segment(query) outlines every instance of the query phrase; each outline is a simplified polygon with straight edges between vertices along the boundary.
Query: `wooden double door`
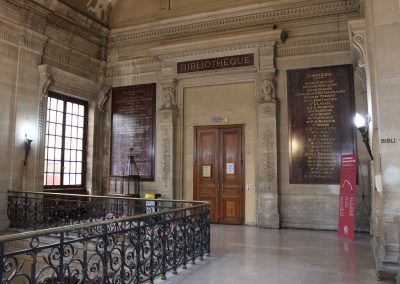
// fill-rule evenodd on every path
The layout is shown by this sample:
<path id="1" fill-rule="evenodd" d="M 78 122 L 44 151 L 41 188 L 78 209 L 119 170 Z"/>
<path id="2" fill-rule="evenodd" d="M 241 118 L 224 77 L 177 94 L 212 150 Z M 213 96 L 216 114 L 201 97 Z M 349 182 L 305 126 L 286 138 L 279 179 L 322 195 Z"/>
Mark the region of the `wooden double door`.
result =
<path id="1" fill-rule="evenodd" d="M 209 201 L 211 209 L 210 217 L 210 221 L 215 223 L 234 224 L 243 224 L 244 220 L 244 170 L 243 151 L 242 147 L 243 141 L 243 126 L 208 126 L 206 127 L 195 127 L 194 164 L 194 198 L 197 200 Z"/>

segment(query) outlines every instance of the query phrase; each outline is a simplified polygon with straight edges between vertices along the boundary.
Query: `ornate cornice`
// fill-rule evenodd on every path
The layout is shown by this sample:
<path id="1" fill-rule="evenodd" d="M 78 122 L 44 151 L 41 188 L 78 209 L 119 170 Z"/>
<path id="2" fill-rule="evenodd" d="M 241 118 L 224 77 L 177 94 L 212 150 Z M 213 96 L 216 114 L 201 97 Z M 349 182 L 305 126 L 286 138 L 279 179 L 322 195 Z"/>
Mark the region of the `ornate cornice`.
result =
<path id="1" fill-rule="evenodd" d="M 21 26 L 0 20 L 0 40 L 3 40 L 7 42 L 15 45 L 19 45 L 37 52 L 41 53 L 47 41 L 47 37 L 41 34 Z"/>
<path id="2" fill-rule="evenodd" d="M 72 94 L 76 97 L 91 101 L 97 101 L 100 93 L 104 85 L 97 82 L 77 75 L 54 67 L 47 66 L 47 73 L 52 77 L 52 83 L 49 88 L 52 91 L 65 94 Z"/>
<path id="3" fill-rule="evenodd" d="M 332 17 L 337 21 L 338 14 L 345 19 L 346 15 L 351 16 L 359 15 L 359 6 L 357 0 L 339 1 L 327 2 L 295 8 L 289 8 L 273 10 L 267 7 L 263 9 L 258 9 L 257 12 L 251 11 L 251 13 L 234 16 L 226 16 L 223 10 L 219 16 L 215 16 L 211 19 L 199 20 L 190 23 L 177 21 L 172 24 L 164 24 L 160 22 L 141 30 L 133 29 L 116 30 L 112 32 L 109 42 L 109 53 L 120 51 L 145 44 L 150 45 L 155 44 L 163 40 L 181 38 L 200 35 L 242 30 L 260 27 L 272 27 L 272 25 L 277 25 L 282 28 L 280 24 L 300 21 L 305 22 L 316 19 L 320 20 Z"/>
<path id="4" fill-rule="evenodd" d="M 66 64 L 85 72 L 89 76 L 93 77 L 93 75 L 99 77 L 103 76 L 105 72 L 104 61 L 99 60 L 89 56 L 78 51 L 62 45 L 52 40 L 48 42 L 44 51 L 44 55 L 52 59 L 57 61 L 57 63 Z"/>
<path id="5" fill-rule="evenodd" d="M 194 50 L 190 51 L 171 54 L 159 56 L 159 59 L 164 61 L 175 60 L 183 60 L 189 57 L 202 57 L 206 58 L 211 56 L 224 55 L 231 52 L 244 52 L 250 50 L 258 51 L 256 50 L 264 44 L 262 43 L 251 43 L 247 44 L 231 45 L 227 46 L 214 48 L 210 48 L 198 50 Z"/>
<path id="6" fill-rule="evenodd" d="M 331 52 L 346 51 L 350 51 L 350 45 L 349 40 L 347 36 L 340 36 L 334 38 L 314 39 L 310 39 L 294 41 L 289 41 L 285 43 L 278 44 L 277 47 L 276 53 L 278 57 L 292 56 L 312 54 L 327 53 Z"/>
<path id="7" fill-rule="evenodd" d="M 107 71 L 107 77 L 115 77 L 128 75 L 133 74 L 156 72 L 161 70 L 161 62 L 157 59 L 153 57 L 149 57 L 147 58 L 135 59 L 118 62 L 113 64 L 109 64 Z"/>

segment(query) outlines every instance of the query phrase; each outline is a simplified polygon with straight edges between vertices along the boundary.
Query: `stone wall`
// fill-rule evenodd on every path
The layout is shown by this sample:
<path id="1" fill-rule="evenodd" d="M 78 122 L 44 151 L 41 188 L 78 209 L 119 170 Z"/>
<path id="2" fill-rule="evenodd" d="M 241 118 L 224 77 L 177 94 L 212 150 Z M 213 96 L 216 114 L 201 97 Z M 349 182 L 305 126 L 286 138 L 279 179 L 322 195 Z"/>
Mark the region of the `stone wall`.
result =
<path id="1" fill-rule="evenodd" d="M 347 21 L 362 18 L 362 8 L 359 1 L 325 1 L 309 3 L 298 3 L 288 6 L 266 1 L 255 8 L 251 5 L 239 8 L 229 8 L 204 15 L 204 17 L 180 17 L 171 21 L 160 17 L 145 25 L 112 30 L 110 35 L 108 75 L 116 86 L 156 82 L 160 85 L 162 81 L 175 80 L 178 112 L 174 142 L 175 152 L 173 165 L 175 181 L 172 191 L 177 195 L 190 198 L 192 194 L 190 155 L 190 129 L 196 122 L 207 125 L 207 118 L 201 109 L 209 104 L 213 104 L 207 93 L 192 107 L 184 103 L 185 94 L 193 91 L 186 86 L 202 88 L 207 84 L 210 89 L 217 88 L 221 94 L 232 92 L 229 86 L 220 85 L 223 81 L 228 82 L 232 80 L 254 84 L 256 103 L 260 94 L 260 77 L 269 72 L 276 74 L 277 116 L 274 118 L 277 124 L 277 135 L 273 140 L 276 144 L 276 170 L 273 174 L 273 192 L 263 194 L 261 185 L 265 178 L 256 159 L 246 159 L 246 165 L 255 170 L 255 181 L 252 172 L 246 171 L 246 180 L 252 189 L 246 193 L 246 224 L 253 224 L 255 219 L 266 220 L 267 224 L 257 223 L 261 226 L 272 227 L 278 226 L 319 229 L 337 229 L 339 185 L 303 185 L 289 184 L 288 177 L 289 162 L 288 145 L 286 76 L 286 70 L 300 68 L 346 64 L 353 62 Z M 177 74 L 176 63 L 193 60 L 254 52 L 256 64 L 253 68 L 242 67 L 237 70 L 221 70 L 190 74 Z M 256 123 L 252 122 L 258 130 L 258 135 L 246 139 L 258 141 L 262 134 L 262 113 L 255 102 L 253 112 L 257 114 Z M 143 190 L 161 190 L 162 184 L 160 179 L 154 183 L 144 183 Z M 262 143 L 255 143 L 258 158 L 266 155 L 261 151 Z M 363 230 L 368 230 L 368 217 L 364 211 Z M 281 30 L 288 37 L 283 39 L 273 34 Z M 156 146 L 162 145 L 162 139 L 158 131 Z M 366 105 L 366 97 L 359 96 L 360 105 Z M 241 117 L 241 111 L 232 111 L 232 117 Z M 368 159 L 364 159 L 363 168 L 368 169 Z M 156 158 L 158 164 L 162 153 L 158 150 Z M 193 107 L 199 112 L 185 112 Z M 369 200 L 369 186 L 364 189 Z M 366 183 L 369 179 L 367 170 L 364 176 Z M 238 124 L 248 120 L 235 120 Z M 356 94 L 361 94 L 357 87 Z M 157 100 L 162 99 L 158 93 Z M 366 152 L 360 151 L 362 157 Z M 127 5 L 124 1 L 119 5 Z M 221 114 L 227 111 L 221 109 Z"/>
<path id="2" fill-rule="evenodd" d="M 100 24 L 78 13 L 71 8 L 57 1 L 46 1 L 46 6 L 40 1 L 16 1 L 0 0 L 0 72 L 1 76 L 0 83 L 0 119 L 1 123 L 0 148 L 1 161 L 0 184 L 1 215 L 0 226 L 1 230 L 7 228 L 6 213 L 6 190 L 18 190 L 41 191 L 43 187 L 43 126 L 46 113 L 45 104 L 48 89 L 61 93 L 85 99 L 96 104 L 101 85 L 101 76 L 104 72 L 105 39 L 109 30 Z M 25 151 L 24 146 L 25 138 L 32 139 L 32 148 L 24 167 L 24 161 Z M 93 181 L 91 177 L 87 184 L 91 189 Z M 95 157 L 93 150 L 89 155 Z M 93 169 L 93 163 L 88 166 Z M 93 146 L 98 142 L 92 142 Z"/>
<path id="3" fill-rule="evenodd" d="M 366 15 L 368 42 L 367 43 L 369 60 L 371 64 L 371 84 L 372 88 L 371 101 L 371 106 L 373 138 L 373 151 L 376 158 L 372 168 L 375 177 L 374 184 L 373 229 L 374 237 L 373 241 L 375 260 L 380 277 L 392 277 L 400 271 L 399 258 L 399 229 L 395 222 L 395 216 L 400 214 L 400 181 L 399 177 L 400 169 L 400 134 L 397 116 L 400 103 L 400 97 L 398 93 L 400 86 L 400 80 L 399 65 L 400 55 L 398 51 L 400 44 L 400 39 L 394 35 L 398 34 L 400 30 L 400 3 L 396 0 L 385 1 L 385 6 L 379 1 L 371 0 L 366 2 Z"/>

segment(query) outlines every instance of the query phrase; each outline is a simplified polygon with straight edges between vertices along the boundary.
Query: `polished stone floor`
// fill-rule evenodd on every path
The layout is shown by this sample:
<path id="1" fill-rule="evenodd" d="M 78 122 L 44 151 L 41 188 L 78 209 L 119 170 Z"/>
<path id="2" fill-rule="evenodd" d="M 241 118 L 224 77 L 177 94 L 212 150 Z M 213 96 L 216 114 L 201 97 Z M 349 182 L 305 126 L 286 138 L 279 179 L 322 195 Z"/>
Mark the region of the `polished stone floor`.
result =
<path id="1" fill-rule="evenodd" d="M 269 230 L 246 226 L 212 225 L 212 255 L 203 261 L 198 261 L 196 265 L 189 265 L 187 270 L 180 269 L 178 275 L 167 274 L 167 280 L 156 282 L 165 284 L 176 283 L 201 284 L 213 283 L 218 284 L 251 283 L 289 284 L 320 284 L 343 283 L 349 284 L 392 283 L 392 282 L 377 281 L 372 254 L 370 248 L 370 239 L 368 234 L 356 235 L 357 239 L 353 242 L 337 238 L 337 232 L 325 231 L 297 230 Z"/>

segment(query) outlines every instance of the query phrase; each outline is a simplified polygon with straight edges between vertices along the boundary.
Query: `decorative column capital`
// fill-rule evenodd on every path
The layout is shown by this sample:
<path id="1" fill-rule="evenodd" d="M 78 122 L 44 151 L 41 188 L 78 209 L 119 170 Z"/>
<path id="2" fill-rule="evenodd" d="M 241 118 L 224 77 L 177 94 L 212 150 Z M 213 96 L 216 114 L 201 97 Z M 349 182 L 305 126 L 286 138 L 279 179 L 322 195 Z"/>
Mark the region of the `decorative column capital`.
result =
<path id="1" fill-rule="evenodd" d="M 265 73 L 260 73 L 259 76 L 260 89 L 259 94 L 259 98 L 258 100 L 259 104 L 266 103 L 274 103 L 277 101 L 276 88 L 275 72 L 267 72 Z"/>
<path id="2" fill-rule="evenodd" d="M 39 83 L 39 94 L 40 100 L 42 100 L 48 96 L 48 92 L 51 84 L 54 82 L 51 72 L 51 68 L 47 65 L 39 65 L 38 67 L 40 80 Z"/>
<path id="3" fill-rule="evenodd" d="M 176 86 L 178 81 L 174 79 L 174 80 L 166 82 L 162 82 L 161 84 L 162 88 L 162 95 L 163 103 L 160 109 L 161 110 L 166 110 L 168 109 L 173 110 L 177 109 L 176 98 Z"/>
<path id="4" fill-rule="evenodd" d="M 359 57 L 357 62 L 357 66 L 361 67 L 365 67 L 366 63 L 366 59 L 365 42 L 365 36 L 363 32 L 353 32 L 352 35 L 352 43 L 355 48 L 358 52 L 359 53 Z"/>

